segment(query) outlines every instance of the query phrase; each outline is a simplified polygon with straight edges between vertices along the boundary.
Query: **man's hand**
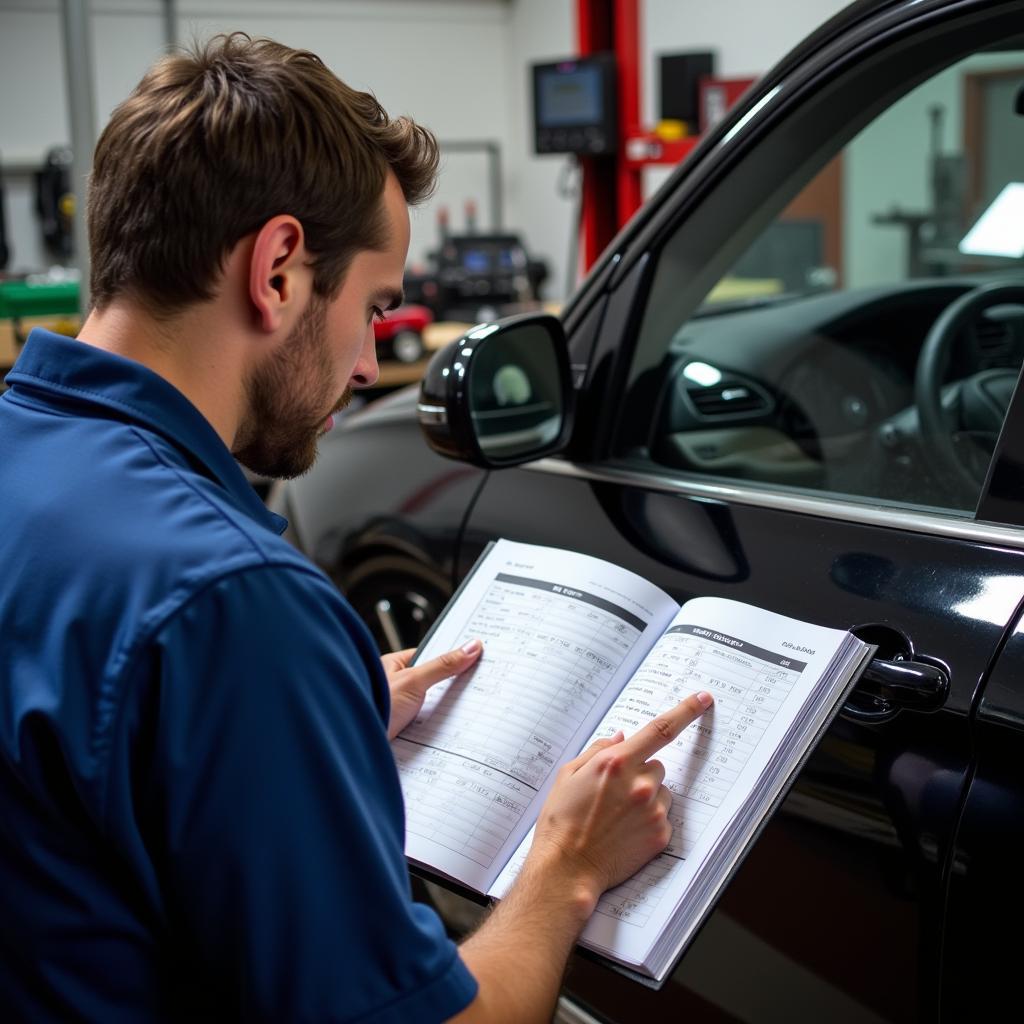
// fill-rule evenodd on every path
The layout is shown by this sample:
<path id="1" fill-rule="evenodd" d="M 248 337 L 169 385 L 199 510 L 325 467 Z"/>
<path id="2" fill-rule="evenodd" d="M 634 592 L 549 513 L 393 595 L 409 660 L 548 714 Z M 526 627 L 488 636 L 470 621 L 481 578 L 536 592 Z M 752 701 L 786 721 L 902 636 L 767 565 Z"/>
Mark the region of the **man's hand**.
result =
<path id="1" fill-rule="evenodd" d="M 713 703 L 709 693 L 693 694 L 625 740 L 621 733 L 598 741 L 562 769 L 539 815 L 531 850 L 514 884 L 491 916 L 461 947 L 461 956 L 480 984 L 476 1000 L 452 1021 L 458 1024 L 518 1024 L 551 1021 L 568 954 L 603 892 L 630 876 L 666 846 L 672 833 L 667 817 L 672 795 L 662 784 L 665 767 L 649 758 L 672 740 Z"/>
<path id="2" fill-rule="evenodd" d="M 465 671 L 475 664 L 484 648 L 479 640 L 471 640 L 461 648 L 450 651 L 428 662 L 412 667 L 408 664 L 416 650 L 410 649 L 383 655 L 382 661 L 390 689 L 391 707 L 388 728 L 389 739 L 395 738 L 416 716 L 423 704 L 427 689 L 436 683 Z"/>
<path id="3" fill-rule="evenodd" d="M 651 756 L 671 742 L 713 703 L 710 693 L 694 694 L 650 722 L 626 740 L 621 733 L 598 741 L 562 768 L 538 819 L 531 855 L 549 864 L 560 864 L 560 870 L 581 885 L 585 900 L 596 902 L 601 893 L 629 877 L 668 845 L 672 830 L 667 815 L 673 797 L 663 784 L 665 767 Z"/>

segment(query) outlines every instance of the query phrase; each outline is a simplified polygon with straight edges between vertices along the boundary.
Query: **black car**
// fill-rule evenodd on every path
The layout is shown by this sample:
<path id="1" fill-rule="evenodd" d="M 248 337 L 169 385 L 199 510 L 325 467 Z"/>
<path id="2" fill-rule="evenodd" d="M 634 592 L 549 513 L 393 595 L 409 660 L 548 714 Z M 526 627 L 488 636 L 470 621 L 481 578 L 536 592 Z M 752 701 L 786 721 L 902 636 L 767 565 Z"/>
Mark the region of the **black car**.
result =
<path id="1" fill-rule="evenodd" d="M 294 540 L 338 583 L 387 648 L 414 646 L 487 543 L 499 537 L 577 549 L 632 569 L 682 600 L 701 593 L 729 597 L 856 633 L 878 645 L 879 671 L 858 686 L 665 987 L 651 992 L 578 954 L 565 981 L 564 1019 L 627 1021 L 973 1021 L 1016 1017 L 1024 915 L 1024 396 L 1017 387 L 1024 343 L 1024 3 L 1016 0 L 893 0 L 855 4 L 827 24 L 762 79 L 622 231 L 557 320 L 539 316 L 478 328 L 435 358 L 422 389 L 399 392 L 350 417 L 324 441 L 316 469 L 270 498 L 291 520 Z M 474 917 L 473 905 L 431 889 L 455 932 Z M 915 683 L 914 664 L 941 670 L 949 691 L 924 691 Z"/>

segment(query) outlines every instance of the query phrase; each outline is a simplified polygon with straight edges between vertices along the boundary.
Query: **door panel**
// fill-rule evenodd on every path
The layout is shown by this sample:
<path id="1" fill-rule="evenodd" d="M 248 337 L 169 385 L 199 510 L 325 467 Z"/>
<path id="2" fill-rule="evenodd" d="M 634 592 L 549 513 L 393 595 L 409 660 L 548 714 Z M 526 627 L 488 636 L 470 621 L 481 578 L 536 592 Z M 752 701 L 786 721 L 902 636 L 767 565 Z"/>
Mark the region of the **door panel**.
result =
<path id="1" fill-rule="evenodd" d="M 916 653 L 948 665 L 952 687 L 945 709 L 931 714 L 902 712 L 887 724 L 867 725 L 837 718 L 673 977 L 660 993 L 650 992 L 579 956 L 567 982 L 569 991 L 601 1013 L 624 1020 L 678 1020 L 687 1007 L 712 1006 L 726 1019 L 751 1020 L 790 1014 L 802 1019 L 911 1020 L 932 1016 L 938 988 L 943 868 L 970 758 L 969 708 L 994 651 L 1024 592 L 1022 553 L 765 509 L 708 502 L 556 475 L 533 469 L 491 473 L 470 517 L 459 559 L 464 569 L 496 537 L 571 548 L 627 566 L 682 600 L 701 593 L 734 598 L 838 628 L 881 623 L 907 636 Z"/>

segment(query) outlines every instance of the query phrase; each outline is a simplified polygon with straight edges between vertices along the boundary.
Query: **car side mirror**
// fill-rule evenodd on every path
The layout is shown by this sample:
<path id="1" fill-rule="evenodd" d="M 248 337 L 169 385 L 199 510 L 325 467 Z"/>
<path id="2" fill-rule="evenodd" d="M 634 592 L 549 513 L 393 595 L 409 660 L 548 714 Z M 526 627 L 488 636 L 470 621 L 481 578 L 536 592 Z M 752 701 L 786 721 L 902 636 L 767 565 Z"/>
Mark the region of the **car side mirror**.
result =
<path id="1" fill-rule="evenodd" d="M 490 469 L 511 466 L 555 453 L 566 443 L 571 426 L 572 392 L 566 340 L 560 320 L 548 314 L 527 314 L 477 326 L 435 354 L 428 366 L 421 384 L 418 412 L 419 423 L 429 445 L 443 455 Z"/>

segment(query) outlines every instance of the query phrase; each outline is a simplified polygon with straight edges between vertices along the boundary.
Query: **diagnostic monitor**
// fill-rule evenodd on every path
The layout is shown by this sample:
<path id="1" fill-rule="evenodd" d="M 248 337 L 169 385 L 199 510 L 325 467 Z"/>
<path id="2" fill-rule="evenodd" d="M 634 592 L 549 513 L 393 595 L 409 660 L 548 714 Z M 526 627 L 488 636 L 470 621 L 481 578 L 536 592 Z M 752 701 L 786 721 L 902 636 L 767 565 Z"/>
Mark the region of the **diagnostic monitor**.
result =
<path id="1" fill-rule="evenodd" d="M 535 153 L 574 153 L 584 155 L 601 155 L 613 152 L 617 144 L 617 114 L 614 57 L 607 53 L 532 66 L 535 137 Z"/>

